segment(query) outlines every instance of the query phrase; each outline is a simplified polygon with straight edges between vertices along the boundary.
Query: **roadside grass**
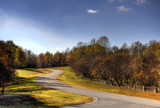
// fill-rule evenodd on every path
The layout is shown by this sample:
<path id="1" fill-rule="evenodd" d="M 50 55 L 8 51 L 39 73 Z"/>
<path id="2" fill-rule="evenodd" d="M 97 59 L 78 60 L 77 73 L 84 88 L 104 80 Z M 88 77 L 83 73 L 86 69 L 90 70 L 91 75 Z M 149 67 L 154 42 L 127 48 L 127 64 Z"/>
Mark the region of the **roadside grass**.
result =
<path id="1" fill-rule="evenodd" d="M 42 70 L 38 69 L 17 69 L 16 72 L 17 72 L 17 76 L 15 80 L 6 87 L 5 91 L 5 95 L 0 95 L 0 107 L 8 108 L 9 107 L 13 108 L 13 107 L 17 108 L 22 107 L 26 108 L 27 107 L 36 107 L 53 106 L 64 106 L 80 104 L 88 103 L 93 101 L 93 98 L 81 95 L 70 93 L 52 89 L 41 85 L 35 82 L 34 79 L 39 76 L 41 76 L 45 74 L 51 73 L 51 71 Z M 3 105 L 4 103 L 4 107 Z"/>
<path id="2" fill-rule="evenodd" d="M 106 92 L 120 94 L 131 96 L 139 97 L 144 98 L 152 99 L 156 100 L 160 100 L 160 93 L 156 93 L 152 92 L 141 91 L 129 89 L 124 88 L 120 87 L 111 86 L 107 85 L 99 84 L 89 81 L 81 79 L 81 76 L 76 76 L 72 69 L 68 66 L 64 66 L 66 67 L 54 67 L 49 69 L 62 70 L 65 72 L 56 78 L 59 80 L 59 81 L 70 85 L 79 87 L 84 88 L 96 90 Z"/>

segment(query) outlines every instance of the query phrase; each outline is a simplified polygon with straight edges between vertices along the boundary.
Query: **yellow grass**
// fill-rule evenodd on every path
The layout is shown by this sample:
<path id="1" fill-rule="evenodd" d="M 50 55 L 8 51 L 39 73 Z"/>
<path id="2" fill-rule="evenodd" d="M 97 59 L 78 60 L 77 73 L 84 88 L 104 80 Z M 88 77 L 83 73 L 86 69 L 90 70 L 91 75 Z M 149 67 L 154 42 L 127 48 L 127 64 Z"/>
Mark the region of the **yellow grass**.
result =
<path id="1" fill-rule="evenodd" d="M 36 99 L 35 103 L 31 102 L 33 104 L 30 104 L 30 102 L 26 102 L 26 104 L 20 104 L 20 106 L 24 106 L 27 105 L 27 107 L 38 106 L 66 106 L 70 105 L 81 104 L 91 102 L 93 101 L 93 98 L 81 95 L 65 92 L 48 88 L 43 86 L 39 84 L 34 82 L 35 77 L 40 76 L 51 72 L 49 71 L 34 69 L 19 69 L 17 70 L 16 71 L 18 75 L 18 76 L 15 81 L 8 86 L 5 91 L 5 96 L 19 96 L 28 95 Z"/>

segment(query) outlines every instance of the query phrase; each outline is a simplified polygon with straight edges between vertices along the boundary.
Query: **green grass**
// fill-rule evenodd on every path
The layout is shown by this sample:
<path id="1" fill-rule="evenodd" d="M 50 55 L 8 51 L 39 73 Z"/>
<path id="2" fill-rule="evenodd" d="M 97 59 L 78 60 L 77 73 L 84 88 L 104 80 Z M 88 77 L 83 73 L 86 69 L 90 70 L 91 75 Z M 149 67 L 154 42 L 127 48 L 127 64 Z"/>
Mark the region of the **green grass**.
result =
<path id="1" fill-rule="evenodd" d="M 39 76 L 50 73 L 50 71 L 34 69 L 18 69 L 16 70 L 18 77 L 16 77 L 15 81 L 11 83 L 6 87 L 4 96 L 0 96 L 3 98 L 1 99 L 7 99 L 15 101 L 15 103 L 19 103 L 14 106 L 11 107 L 20 107 L 18 106 L 24 107 L 28 107 L 51 106 L 66 106 L 71 105 L 88 103 L 93 101 L 93 98 L 81 95 L 65 92 L 48 88 L 49 87 L 45 87 L 35 82 L 34 79 Z M 18 101 L 22 99 L 20 98 L 24 99 L 24 98 L 29 98 L 25 101 Z M 21 97 L 25 97 L 23 98 Z"/>
<path id="2" fill-rule="evenodd" d="M 111 86 L 107 85 L 99 84 L 89 81 L 83 80 L 80 76 L 76 76 L 72 69 L 68 66 L 64 67 L 54 67 L 49 69 L 62 70 L 65 72 L 56 78 L 58 79 L 58 80 L 62 82 L 70 85 L 79 87 L 84 88 L 96 90 L 100 91 L 113 93 L 126 95 L 131 96 L 146 98 L 151 99 L 160 100 L 160 93 L 147 92 L 129 89 L 124 88 L 120 87 Z"/>

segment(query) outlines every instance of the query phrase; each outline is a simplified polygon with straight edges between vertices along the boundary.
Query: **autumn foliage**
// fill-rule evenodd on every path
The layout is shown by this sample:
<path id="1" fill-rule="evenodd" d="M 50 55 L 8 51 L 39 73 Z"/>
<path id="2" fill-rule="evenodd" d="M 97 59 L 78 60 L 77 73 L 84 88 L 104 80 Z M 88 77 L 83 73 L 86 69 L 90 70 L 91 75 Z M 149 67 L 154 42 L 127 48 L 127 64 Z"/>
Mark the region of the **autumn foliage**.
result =
<path id="1" fill-rule="evenodd" d="M 102 79 L 106 81 L 106 83 L 111 83 L 112 85 L 121 86 L 126 85 L 124 84 L 132 85 L 157 86 L 155 87 L 160 86 L 159 82 L 160 66 L 160 42 L 155 41 L 151 41 L 147 44 L 143 44 L 138 41 L 138 42 L 133 43 L 130 47 L 125 43 L 123 44 L 121 48 L 119 48 L 116 46 L 111 47 L 109 41 L 107 37 L 103 36 L 104 37 L 101 37 L 97 40 L 93 39 L 88 43 L 79 42 L 76 47 L 73 48 L 70 52 L 67 57 L 67 59 L 69 63 L 76 73 L 77 75 L 81 75 L 84 77 L 92 78 L 97 79 Z"/>
<path id="2" fill-rule="evenodd" d="M 160 72 L 160 42 L 155 41 L 151 41 L 147 44 L 143 44 L 138 41 L 133 43 L 129 47 L 125 42 L 120 48 L 116 46 L 111 47 L 109 40 L 106 36 L 102 36 L 97 40 L 93 39 L 88 43 L 79 42 L 76 47 L 73 47 L 72 50 L 67 49 L 63 52 L 57 52 L 53 54 L 49 52 L 44 53 L 36 54 L 29 50 L 25 50 L 20 47 L 16 45 L 11 41 L 0 41 L 0 59 L 6 62 L 8 67 L 10 67 L 14 69 L 19 68 L 38 68 L 62 66 L 70 65 L 77 75 L 81 75 L 81 76 L 93 79 L 100 79 L 104 80 L 108 83 L 118 86 L 122 86 L 126 84 L 130 85 L 153 86 L 157 87 L 160 86 L 160 82 L 159 78 Z M 3 74 L 1 70 L 1 75 Z"/>

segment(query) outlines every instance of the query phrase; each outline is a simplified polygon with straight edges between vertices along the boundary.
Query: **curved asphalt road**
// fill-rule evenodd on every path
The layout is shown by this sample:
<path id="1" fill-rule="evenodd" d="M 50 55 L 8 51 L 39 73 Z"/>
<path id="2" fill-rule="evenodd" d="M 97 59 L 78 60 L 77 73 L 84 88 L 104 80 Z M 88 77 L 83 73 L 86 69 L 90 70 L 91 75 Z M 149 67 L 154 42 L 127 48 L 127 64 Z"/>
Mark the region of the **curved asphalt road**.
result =
<path id="1" fill-rule="evenodd" d="M 87 104 L 77 105 L 62 107 L 63 108 L 77 108 L 75 107 L 84 108 L 160 108 L 160 101 L 153 100 L 149 99 L 146 99 L 129 96 L 122 95 L 110 93 L 97 91 L 93 90 L 85 89 L 72 86 L 61 83 L 56 80 L 56 76 L 61 75 L 59 74 L 63 73 L 62 71 L 52 70 L 54 72 L 37 78 L 36 77 L 35 81 L 45 86 L 56 89 L 63 91 L 65 91 L 78 94 L 85 95 L 90 97 L 94 97 L 95 99 L 95 101 L 91 103 Z"/>

